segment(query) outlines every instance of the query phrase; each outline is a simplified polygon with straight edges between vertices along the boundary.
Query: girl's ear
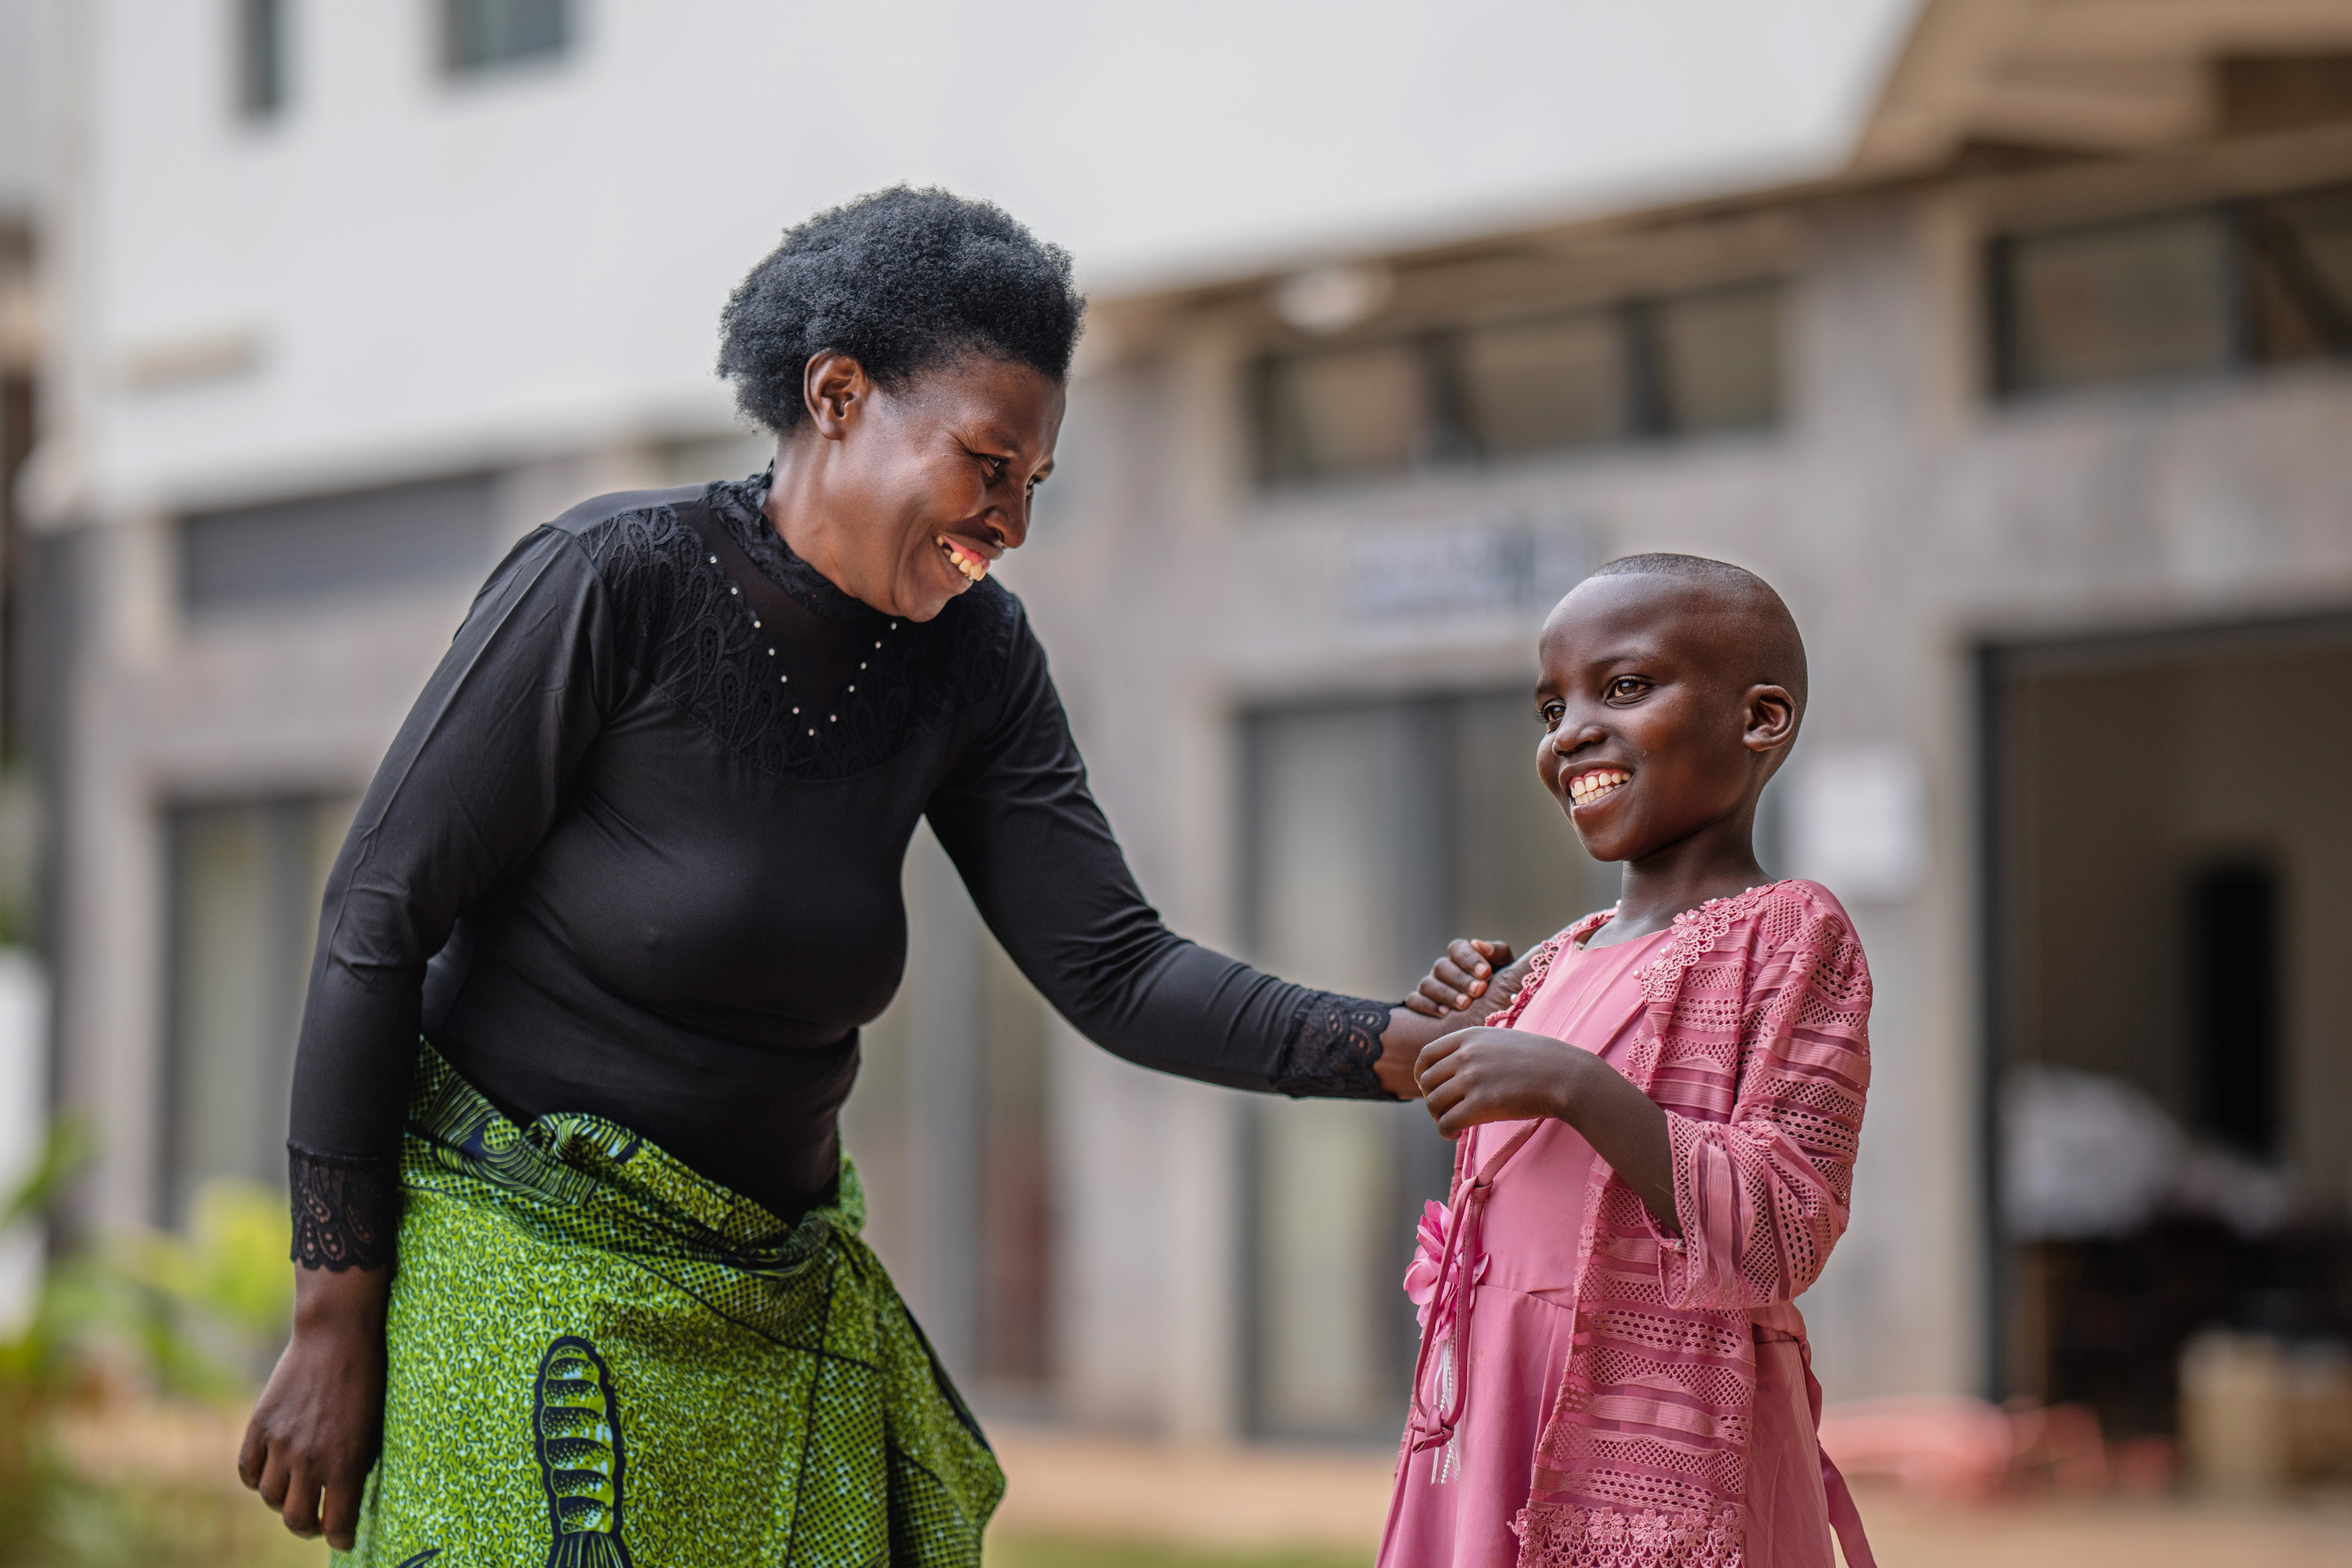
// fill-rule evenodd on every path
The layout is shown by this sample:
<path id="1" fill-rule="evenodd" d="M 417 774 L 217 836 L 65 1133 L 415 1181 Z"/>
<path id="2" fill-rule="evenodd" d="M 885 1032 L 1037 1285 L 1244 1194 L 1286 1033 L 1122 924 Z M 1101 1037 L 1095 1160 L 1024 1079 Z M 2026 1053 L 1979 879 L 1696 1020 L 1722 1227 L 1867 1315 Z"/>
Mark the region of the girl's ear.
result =
<path id="1" fill-rule="evenodd" d="M 1788 746 L 1796 732 L 1799 715 L 1798 704 L 1786 688 L 1771 684 L 1759 684 L 1750 688 L 1745 698 L 1743 743 L 1752 751 L 1767 753 Z"/>

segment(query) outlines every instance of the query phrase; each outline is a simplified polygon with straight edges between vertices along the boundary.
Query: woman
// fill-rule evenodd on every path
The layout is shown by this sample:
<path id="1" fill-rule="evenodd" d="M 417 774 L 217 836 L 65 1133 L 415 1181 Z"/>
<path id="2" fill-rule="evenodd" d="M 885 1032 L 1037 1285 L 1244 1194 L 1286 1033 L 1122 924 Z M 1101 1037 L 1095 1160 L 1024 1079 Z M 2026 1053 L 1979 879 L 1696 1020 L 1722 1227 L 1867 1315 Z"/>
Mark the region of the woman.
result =
<path id="1" fill-rule="evenodd" d="M 901 860 L 918 819 L 927 817 L 1005 949 L 1066 1017 L 1127 1059 L 1214 1083 L 1299 1095 L 1405 1097 L 1414 1052 L 1444 1026 L 1400 1008 L 1293 986 L 1172 936 L 1142 900 L 1093 800 L 1036 637 L 988 567 L 1026 538 L 1033 491 L 1049 475 L 1081 311 L 1066 257 L 992 206 L 903 187 L 863 199 L 792 229 L 726 307 L 719 368 L 778 444 L 771 472 L 747 482 L 600 497 L 525 538 L 491 576 L 370 787 L 330 881 L 298 1060 L 289 1143 L 298 1269 L 295 1333 L 252 1418 L 239 1472 L 289 1524 L 375 1564 L 467 1563 L 974 1563 L 1002 1475 L 857 1232 L 863 1205 L 835 1129 L 856 1068 L 858 1030 L 888 1003 L 904 966 Z"/>

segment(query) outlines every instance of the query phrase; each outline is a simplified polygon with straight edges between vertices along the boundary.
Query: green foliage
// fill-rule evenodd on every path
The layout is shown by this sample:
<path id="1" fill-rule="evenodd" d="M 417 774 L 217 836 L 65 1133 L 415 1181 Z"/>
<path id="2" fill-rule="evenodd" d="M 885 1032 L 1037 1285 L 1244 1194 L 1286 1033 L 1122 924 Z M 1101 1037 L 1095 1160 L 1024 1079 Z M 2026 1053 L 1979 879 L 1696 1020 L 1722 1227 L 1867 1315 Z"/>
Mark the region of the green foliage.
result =
<path id="1" fill-rule="evenodd" d="M 321 1560 L 321 1548 L 295 1542 L 252 1500 L 198 1486 L 100 1486 L 71 1473 L 54 1447 L 53 1423 L 97 1363 L 131 1362 L 167 1392 L 216 1395 L 245 1393 L 281 1342 L 290 1318 L 293 1279 L 287 1260 L 289 1221 L 281 1196 L 252 1183 L 210 1183 L 197 1196 L 185 1236 L 143 1233 L 50 1258 L 28 1321 L 0 1344 L 0 1562 L 26 1568 L 73 1568 L 125 1563 L 208 1568 Z M 43 1221 L 91 1152 L 91 1141 L 79 1122 L 59 1121 L 25 1182 L 0 1202 L 0 1239 Z"/>
<path id="2" fill-rule="evenodd" d="M 0 1344 L 0 1542 L 15 1543 L 16 1554 L 27 1563 L 37 1561 L 49 1541 L 56 1500 L 65 1485 L 65 1475 L 51 1441 L 49 1423 L 72 1370 L 63 1350 L 62 1325 L 69 1321 L 45 1279 L 27 1323 Z M 64 1184 L 87 1159 L 91 1142 L 79 1122 L 62 1121 L 53 1125 L 31 1172 L 0 1206 L 0 1241 L 11 1238 L 47 1215 Z"/>
<path id="3" fill-rule="evenodd" d="M 293 1304 L 293 1279 L 288 1258 L 291 1225 L 282 1194 L 256 1183 L 217 1178 L 198 1190 L 185 1235 L 147 1231 L 118 1241 L 94 1281 L 102 1300 L 93 1303 L 100 1314 L 133 1341 L 166 1392 L 217 1397 L 246 1392 L 261 1376 L 287 1334 Z"/>

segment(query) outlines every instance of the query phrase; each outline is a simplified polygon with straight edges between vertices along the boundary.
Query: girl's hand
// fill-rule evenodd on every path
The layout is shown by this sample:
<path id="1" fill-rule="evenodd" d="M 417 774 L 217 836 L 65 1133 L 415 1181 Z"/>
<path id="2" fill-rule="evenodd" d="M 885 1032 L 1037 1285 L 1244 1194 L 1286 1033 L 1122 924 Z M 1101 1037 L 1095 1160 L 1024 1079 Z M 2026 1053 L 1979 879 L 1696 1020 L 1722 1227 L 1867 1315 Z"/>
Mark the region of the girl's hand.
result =
<path id="1" fill-rule="evenodd" d="M 385 1369 L 384 1321 L 391 1270 L 298 1268 L 294 1331 L 257 1405 L 236 1464 L 241 1480 L 283 1518 L 289 1530 L 308 1539 L 324 1534 L 331 1547 L 347 1552 L 353 1543 L 364 1484 L 379 1446 Z"/>
<path id="2" fill-rule="evenodd" d="M 1375 1071 L 1384 1089 L 1400 1100 L 1419 1099 L 1421 1090 L 1415 1078 L 1415 1065 L 1423 1048 L 1443 1035 L 1489 1016 L 1516 992 L 1528 964 L 1524 959 L 1514 965 L 1512 949 L 1507 942 L 1457 938 L 1412 994 L 1391 1011 L 1390 1024 L 1381 1036 L 1382 1054 Z"/>
<path id="3" fill-rule="evenodd" d="M 1515 994 L 1527 966 L 1525 959 L 1514 963 L 1514 952 L 1508 942 L 1477 939 L 1454 939 L 1403 1006 L 1425 1017 L 1448 1020 L 1452 1026 L 1484 1021 Z"/>
<path id="4" fill-rule="evenodd" d="M 1599 1058 L 1566 1042 L 1520 1030 L 1481 1027 L 1460 1028 L 1428 1045 L 1418 1058 L 1414 1072 L 1429 1110 L 1444 1137 L 1454 1138 L 1472 1126 L 1493 1121 L 1549 1117 L 1570 1121 L 1579 1087 Z"/>
<path id="5" fill-rule="evenodd" d="M 1521 1030 L 1474 1027 L 1451 1033 L 1423 1048 L 1414 1072 L 1438 1131 L 1450 1139 L 1480 1123 L 1548 1116 L 1574 1127 L 1639 1196 L 1665 1233 L 1680 1235 L 1674 1189 L 1673 1159 L 1665 1113 L 1655 1102 L 1598 1056 L 1563 1041 Z"/>

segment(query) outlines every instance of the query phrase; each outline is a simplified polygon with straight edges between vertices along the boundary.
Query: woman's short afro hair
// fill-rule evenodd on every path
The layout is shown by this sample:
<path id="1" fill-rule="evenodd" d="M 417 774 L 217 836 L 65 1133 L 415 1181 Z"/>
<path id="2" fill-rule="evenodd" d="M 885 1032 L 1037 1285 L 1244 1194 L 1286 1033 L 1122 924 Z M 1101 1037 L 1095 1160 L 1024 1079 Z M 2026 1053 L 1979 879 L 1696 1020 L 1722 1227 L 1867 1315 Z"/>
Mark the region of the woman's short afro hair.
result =
<path id="1" fill-rule="evenodd" d="M 971 352 L 1028 365 L 1056 381 L 1066 379 L 1086 303 L 1072 285 L 1070 257 L 1062 247 L 1039 240 L 1001 208 L 940 189 L 899 186 L 871 194 L 812 217 L 785 232 L 781 243 L 738 287 L 722 312 L 719 373 L 735 383 L 740 409 L 757 423 L 781 434 L 804 418 L 803 374 L 812 356 L 827 349 L 855 357 L 876 382 L 890 387 Z"/>

